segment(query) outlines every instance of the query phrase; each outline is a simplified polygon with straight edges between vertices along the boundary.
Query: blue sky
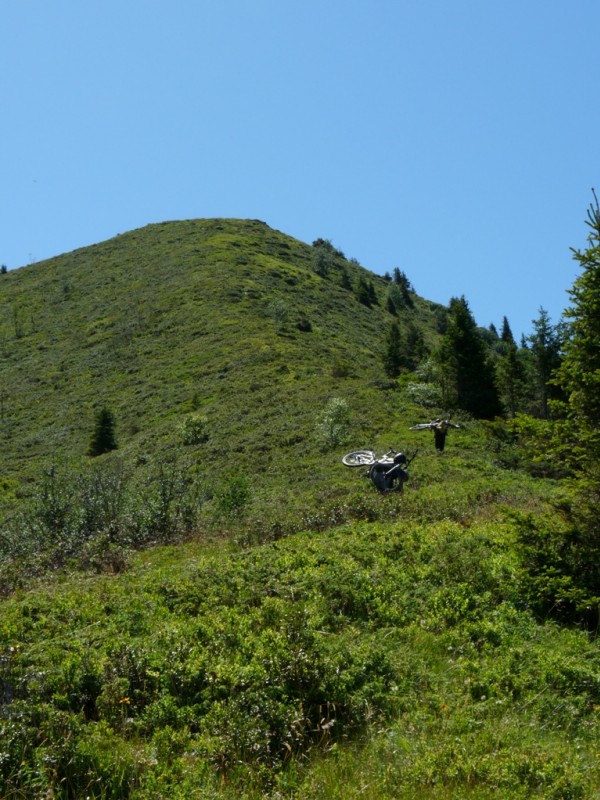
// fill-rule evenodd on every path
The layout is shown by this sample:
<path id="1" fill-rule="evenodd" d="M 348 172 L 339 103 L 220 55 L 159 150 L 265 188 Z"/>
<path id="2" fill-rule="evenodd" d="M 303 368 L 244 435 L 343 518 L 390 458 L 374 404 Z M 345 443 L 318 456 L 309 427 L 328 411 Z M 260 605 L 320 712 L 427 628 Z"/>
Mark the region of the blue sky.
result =
<path id="1" fill-rule="evenodd" d="M 598 75 L 600 71 L 600 2 L 594 0 L 114 0 L 4 0 L 0 9 L 2 122 L 0 126 L 0 262 L 12 269 L 100 241 L 152 222 L 203 217 L 256 218 L 307 243 L 321 236 L 376 273 L 402 268 L 420 295 L 446 305 L 452 296 L 465 295 L 478 324 L 500 326 L 506 314 L 516 337 L 530 332 L 542 306 L 556 323 L 569 301 L 567 292 L 578 272 L 569 247 L 586 247 L 586 211 L 600 185 Z"/>

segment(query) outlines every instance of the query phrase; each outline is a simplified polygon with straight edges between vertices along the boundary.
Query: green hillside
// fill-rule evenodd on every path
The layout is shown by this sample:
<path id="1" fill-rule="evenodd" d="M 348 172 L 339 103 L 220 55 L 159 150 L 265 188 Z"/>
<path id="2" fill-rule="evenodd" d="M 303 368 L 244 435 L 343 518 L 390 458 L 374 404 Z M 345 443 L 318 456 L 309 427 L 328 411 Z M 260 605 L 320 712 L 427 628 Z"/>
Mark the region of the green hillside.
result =
<path id="1" fill-rule="evenodd" d="M 541 608 L 535 542 L 566 523 L 571 501 L 569 480 L 535 476 L 519 468 L 518 444 L 499 423 L 483 423 L 457 412 L 445 453 L 436 452 L 430 432 L 408 430 L 413 424 L 446 413 L 410 389 L 421 379 L 409 371 L 391 379 L 384 368 L 387 331 L 397 322 L 405 349 L 418 340 L 421 359 L 438 343 L 442 308 L 414 294 L 390 307 L 391 281 L 370 272 L 327 243 L 304 244 L 255 221 L 222 219 L 162 223 L 0 276 L 0 594 L 0 797 L 200 800 L 231 798 L 368 798 L 372 800 L 467 798 L 598 798 L 600 655 L 595 636 Z M 379 494 L 363 472 L 341 465 L 343 453 L 364 446 L 382 453 L 391 446 L 415 454 L 404 493 Z M 88 453 L 100 410 L 111 412 L 117 448 L 94 458 Z M 544 578 L 561 581 L 551 563 Z"/>
<path id="2" fill-rule="evenodd" d="M 22 476 L 42 460 L 82 455 L 87 449 L 96 408 L 105 404 L 115 413 L 121 450 L 127 457 L 154 456 L 175 444 L 177 427 L 191 410 L 207 415 L 212 430 L 220 432 L 205 450 L 209 460 L 232 449 L 239 458 L 251 458 L 257 445 L 276 459 L 280 449 L 293 456 L 306 445 L 307 419 L 334 393 L 353 397 L 360 426 L 367 431 L 379 429 L 384 416 L 368 389 L 384 379 L 381 361 L 386 329 L 392 319 L 385 306 L 387 287 L 384 279 L 369 273 L 380 304 L 369 308 L 359 302 L 354 292 L 341 286 L 344 271 L 355 286 L 364 269 L 337 256 L 326 279 L 312 269 L 313 248 L 275 231 L 258 221 L 201 220 L 152 225 L 97 245 L 5 274 L 0 285 L 2 410 L 0 474 Z M 416 310 L 406 309 L 403 315 L 415 318 L 427 340 L 435 336 L 432 305 L 418 300 Z M 274 318 L 273 303 L 282 304 L 288 317 L 279 325 Z"/>

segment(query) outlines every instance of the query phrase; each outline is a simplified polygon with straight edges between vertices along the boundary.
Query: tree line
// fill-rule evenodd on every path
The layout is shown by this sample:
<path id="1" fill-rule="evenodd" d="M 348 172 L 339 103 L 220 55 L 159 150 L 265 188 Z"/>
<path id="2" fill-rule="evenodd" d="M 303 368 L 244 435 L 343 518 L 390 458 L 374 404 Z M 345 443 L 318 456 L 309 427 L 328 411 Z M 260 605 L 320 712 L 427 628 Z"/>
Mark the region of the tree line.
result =
<path id="1" fill-rule="evenodd" d="M 478 418 L 489 419 L 499 416 L 514 418 L 519 412 L 546 419 L 550 416 L 550 401 L 565 396 L 559 385 L 550 379 L 561 363 L 567 331 L 564 323 L 553 324 L 547 311 L 540 307 L 531 335 L 523 336 L 519 345 L 515 340 L 508 319 L 504 315 L 500 333 L 493 324 L 487 329 L 478 327 L 465 296 L 451 298 L 447 308 L 438 308 L 438 331 L 441 335 L 440 344 L 431 352 L 427 352 L 422 335 L 412 320 L 402 324 L 397 319 L 392 322 L 387 333 L 383 358 L 384 369 L 390 378 L 396 378 L 404 371 L 417 371 L 433 389 L 429 394 L 436 398 L 436 403 L 447 409 L 461 409 Z"/>
<path id="2" fill-rule="evenodd" d="M 560 486 L 563 493 L 550 518 L 525 514 L 517 518 L 517 547 L 522 564 L 524 589 L 531 607 L 544 616 L 550 615 L 597 630 L 600 620 L 600 525 L 597 514 L 600 503 L 600 208 L 595 191 L 585 219 L 589 230 L 585 249 L 572 248 L 572 253 L 581 270 L 568 293 L 571 301 L 560 323 L 553 325 L 545 309 L 540 309 L 531 334 L 517 344 L 505 316 L 500 333 L 493 326 L 487 330 L 478 328 L 465 298 L 452 298 L 445 314 L 440 345 L 428 356 L 427 369 L 421 368 L 434 400 L 445 408 L 463 410 L 478 418 L 493 420 L 496 436 L 523 456 L 521 466 L 545 464 L 548 476 L 569 479 Z M 406 364 L 406 354 L 398 344 L 399 327 L 392 323 L 383 362 L 389 375 L 397 375 Z"/>

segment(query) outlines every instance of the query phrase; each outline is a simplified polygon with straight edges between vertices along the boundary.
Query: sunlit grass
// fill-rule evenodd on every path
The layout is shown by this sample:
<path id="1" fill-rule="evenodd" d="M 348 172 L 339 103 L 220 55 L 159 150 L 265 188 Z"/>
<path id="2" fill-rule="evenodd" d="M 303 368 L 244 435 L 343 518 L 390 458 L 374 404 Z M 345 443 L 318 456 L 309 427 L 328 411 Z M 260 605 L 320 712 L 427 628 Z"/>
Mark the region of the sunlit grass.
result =
<path id="1" fill-rule="evenodd" d="M 569 800 L 599 797 L 600 654 L 594 637 L 532 614 L 515 533 L 515 513 L 557 516 L 566 484 L 506 469 L 481 423 L 463 417 L 439 455 L 428 432 L 408 430 L 435 411 L 416 406 L 382 371 L 381 353 L 388 316 L 384 305 L 364 308 L 333 272 L 327 283 L 311 269 L 311 248 L 253 221 L 209 220 L 157 225 L 2 277 L 1 372 L 4 387 L 0 423 L 1 580 L 0 647 L 0 796 L 150 800 L 302 800 L 308 798 Z M 416 453 L 403 494 L 379 495 L 363 470 L 342 466 L 342 454 L 359 447 Z M 110 407 L 117 419 L 118 450 L 93 462 L 85 456 L 97 404 Z M 316 422 L 336 397 L 348 404 L 349 424 L 344 441 L 324 441 Z M 408 312 L 430 342 L 437 337 L 433 306 L 417 298 L 417 310 Z M 289 314 L 275 321 L 269 307 L 284 297 Z M 380 301 L 385 300 L 385 281 L 375 279 Z M 344 262 L 353 280 L 361 267 Z"/>

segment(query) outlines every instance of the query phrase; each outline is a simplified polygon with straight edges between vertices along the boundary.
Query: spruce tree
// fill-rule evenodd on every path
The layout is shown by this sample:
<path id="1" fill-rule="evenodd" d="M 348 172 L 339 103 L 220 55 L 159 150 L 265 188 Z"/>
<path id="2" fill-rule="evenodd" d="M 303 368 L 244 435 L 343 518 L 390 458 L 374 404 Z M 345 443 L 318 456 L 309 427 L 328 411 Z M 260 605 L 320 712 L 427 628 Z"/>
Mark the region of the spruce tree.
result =
<path id="1" fill-rule="evenodd" d="M 549 400 L 558 397 L 559 391 L 550 382 L 553 374 L 560 364 L 561 360 L 562 335 L 559 327 L 552 325 L 548 312 L 542 306 L 539 310 L 539 317 L 533 321 L 534 333 L 528 336 L 530 357 L 533 367 L 537 409 L 537 413 L 545 420 L 549 415 Z"/>
<path id="2" fill-rule="evenodd" d="M 383 361 L 385 370 L 387 375 L 392 378 L 397 377 L 400 373 L 401 368 L 403 364 L 403 358 L 401 337 L 399 327 L 397 323 L 393 322 L 388 332 L 386 342 L 386 348 Z"/>
<path id="3" fill-rule="evenodd" d="M 344 289 L 352 291 L 352 284 L 347 270 L 345 266 L 342 266 L 341 271 L 341 280 L 340 284 Z"/>
<path id="4" fill-rule="evenodd" d="M 401 271 L 397 266 L 394 270 L 394 283 L 399 288 L 403 301 L 407 307 L 412 308 L 414 305 L 410 292 L 412 291 L 412 286 L 405 273 Z"/>
<path id="5" fill-rule="evenodd" d="M 570 416 L 585 433 L 585 439 L 600 456 L 600 208 L 594 191 L 594 203 L 589 206 L 586 223 L 590 229 L 587 248 L 583 250 L 572 248 L 573 256 L 582 269 L 582 273 L 576 278 L 570 292 L 571 304 L 564 314 L 567 320 L 564 356 L 556 375 L 556 383 L 565 391 Z"/>
<path id="6" fill-rule="evenodd" d="M 502 341 L 506 344 L 514 344 L 515 342 L 509 322 L 507 317 L 504 315 L 503 320 L 502 329 L 500 337 Z"/>
<path id="7" fill-rule="evenodd" d="M 115 423 L 114 416 L 110 410 L 106 408 L 101 408 L 96 416 L 95 425 L 94 429 L 88 450 L 88 455 L 94 457 L 104 454 L 117 448 L 115 437 Z"/>
<path id="8" fill-rule="evenodd" d="M 359 302 L 367 307 L 371 307 L 372 303 L 371 294 L 369 284 L 365 278 L 362 275 L 359 279 L 358 288 L 357 286 L 356 295 Z"/>
<path id="9" fill-rule="evenodd" d="M 371 305 L 378 305 L 378 299 L 376 294 L 374 285 L 372 281 L 368 281 L 367 288 L 369 298 Z"/>
<path id="10" fill-rule="evenodd" d="M 569 507 L 564 515 L 557 515 L 557 525 L 551 527 L 541 522 L 536 526 L 529 525 L 518 533 L 525 578 L 524 587 L 541 611 L 560 615 L 563 619 L 598 630 L 600 615 L 600 529 L 598 521 L 598 509 L 600 505 L 600 209 L 594 192 L 594 203 L 590 206 L 586 223 L 589 227 L 588 246 L 585 250 L 572 249 L 574 258 L 583 269 L 569 292 L 572 303 L 564 314 L 568 321 L 560 364 L 552 376 L 550 385 L 563 391 L 565 402 L 557 405 L 565 408 L 567 420 L 560 420 L 557 427 L 561 435 L 561 445 L 568 441 L 568 448 L 558 451 L 578 477 L 570 487 Z"/>
<path id="11" fill-rule="evenodd" d="M 449 305 L 448 324 L 438 351 L 438 355 L 445 381 L 446 398 L 449 404 L 458 406 L 481 418 L 492 418 L 500 412 L 500 404 L 494 378 L 494 368 L 489 356 L 487 345 L 479 332 L 464 295 L 460 298 L 452 298 Z"/>
<path id="12" fill-rule="evenodd" d="M 503 405 L 510 417 L 514 418 L 521 407 L 526 391 L 526 371 L 521 354 L 514 341 L 504 345 L 504 349 L 497 362 L 496 369 L 496 379 Z"/>

